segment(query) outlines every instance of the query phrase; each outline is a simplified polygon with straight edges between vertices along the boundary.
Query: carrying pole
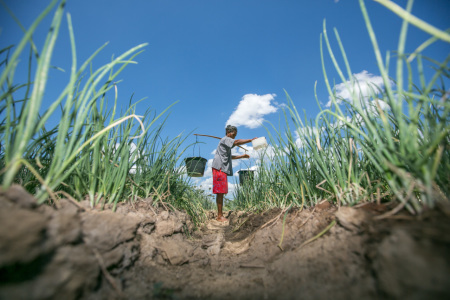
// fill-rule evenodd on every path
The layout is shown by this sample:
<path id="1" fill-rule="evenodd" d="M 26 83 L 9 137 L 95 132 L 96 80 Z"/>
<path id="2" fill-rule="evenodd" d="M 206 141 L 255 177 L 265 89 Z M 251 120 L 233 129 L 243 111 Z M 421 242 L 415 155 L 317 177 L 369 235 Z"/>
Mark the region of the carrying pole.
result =
<path id="1" fill-rule="evenodd" d="M 199 136 L 203 136 L 208 137 L 215 138 L 220 140 L 222 138 L 218 137 L 209 135 L 195 134 L 193 135 Z M 236 146 L 238 147 L 244 150 L 244 151 L 248 151 L 248 150 L 238 145 Z"/>

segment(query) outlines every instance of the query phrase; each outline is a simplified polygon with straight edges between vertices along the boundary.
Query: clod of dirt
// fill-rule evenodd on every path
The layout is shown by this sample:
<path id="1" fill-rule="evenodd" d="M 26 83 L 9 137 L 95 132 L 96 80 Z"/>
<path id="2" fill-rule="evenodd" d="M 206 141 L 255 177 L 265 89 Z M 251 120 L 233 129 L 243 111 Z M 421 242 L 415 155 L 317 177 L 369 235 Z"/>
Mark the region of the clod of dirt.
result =
<path id="1" fill-rule="evenodd" d="M 175 233 L 181 232 L 183 224 L 174 220 L 163 220 L 156 223 L 156 227 L 155 232 L 158 236 L 169 236 Z"/>
<path id="2" fill-rule="evenodd" d="M 1 228 L 0 235 L 0 267 L 21 263 L 27 263 L 50 251 L 45 238 L 45 234 L 48 218 L 44 215 L 35 211 L 26 210 L 15 207 L 0 211 Z"/>
<path id="3" fill-rule="evenodd" d="M 139 224 L 137 220 L 130 218 L 125 218 L 118 214 L 116 214 L 110 211 L 104 211 L 100 212 L 83 213 L 82 217 L 82 224 L 84 240 L 87 245 L 95 248 L 101 251 L 106 251 L 111 250 L 114 246 L 134 238 L 137 228 Z"/>
<path id="4" fill-rule="evenodd" d="M 177 235 L 178 238 L 175 239 L 163 240 L 158 244 L 157 248 L 160 253 L 162 253 L 163 258 L 169 261 L 171 265 L 181 265 L 189 261 L 189 258 L 193 255 L 194 249 L 190 244 L 185 241 L 181 236 Z"/>
<path id="5" fill-rule="evenodd" d="M 350 207 L 340 207 L 340 208 L 335 214 L 336 217 L 340 225 L 346 229 L 351 231 L 353 232 L 357 232 L 360 230 L 363 223 L 367 218 L 368 217 L 366 213 L 362 210 L 358 210 Z"/>
<path id="6" fill-rule="evenodd" d="M 2 189 L 0 189 L 0 208 L 2 209 L 12 207 L 27 209 L 34 209 L 37 205 L 35 198 L 26 191 L 19 185 L 12 185 L 9 189 L 5 191 Z"/>
<path id="7" fill-rule="evenodd" d="M 448 299 L 450 283 L 450 262 L 448 254 L 448 245 L 442 244 L 442 241 L 436 243 L 422 235 L 418 240 L 410 233 L 408 228 L 394 228 L 391 234 L 381 242 L 377 249 L 376 259 L 374 263 L 374 270 L 378 276 L 380 288 L 387 294 L 395 299 Z M 433 228 L 427 228 L 433 230 Z"/>

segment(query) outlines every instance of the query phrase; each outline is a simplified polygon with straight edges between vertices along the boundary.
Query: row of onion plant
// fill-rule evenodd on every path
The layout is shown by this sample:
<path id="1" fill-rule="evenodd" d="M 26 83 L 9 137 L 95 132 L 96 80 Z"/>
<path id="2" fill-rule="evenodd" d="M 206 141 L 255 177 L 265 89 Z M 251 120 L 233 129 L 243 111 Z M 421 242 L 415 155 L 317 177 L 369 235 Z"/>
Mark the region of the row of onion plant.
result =
<path id="1" fill-rule="evenodd" d="M 276 206 L 305 205 L 312 206 L 325 198 L 339 205 L 353 205 L 365 202 L 376 202 L 389 201 L 397 204 L 390 214 L 405 208 L 414 214 L 433 207 L 440 201 L 447 201 L 450 194 L 448 171 L 450 167 L 450 131 L 448 92 L 445 85 L 450 75 L 449 61 L 450 55 L 442 62 L 425 57 L 421 54 L 426 47 L 437 41 L 450 42 L 448 31 L 441 31 L 422 21 L 411 17 L 412 0 L 408 2 L 406 9 L 401 8 L 390 1 L 378 1 L 404 19 L 394 62 L 394 76 L 389 76 L 390 53 L 383 61 L 363 0 L 359 2 L 372 43 L 377 64 L 384 83 L 383 87 L 371 85 L 369 93 L 363 94 L 352 72 L 342 43 L 336 30 L 335 35 L 344 64 L 343 71 L 330 44 L 325 25 L 321 37 L 321 51 L 323 71 L 331 102 L 329 109 L 322 109 L 315 119 L 309 120 L 299 114 L 292 100 L 288 96 L 288 104 L 285 109 L 286 127 L 282 133 L 273 128 L 267 130 L 272 146 L 269 150 L 260 154 L 257 176 L 251 181 L 238 187 L 234 197 L 240 206 L 250 209 L 263 209 Z M 345 99 L 336 95 L 336 89 L 330 85 L 325 66 L 323 42 L 336 70 L 351 96 Z M 431 37 L 410 54 L 404 52 L 409 22 L 429 33 Z M 435 72 L 427 82 L 424 73 L 425 62 Z"/>
<path id="2" fill-rule="evenodd" d="M 8 47 L 2 50 L 0 85 L 2 89 L 0 99 L 1 124 L 0 131 L 1 143 L 0 156 L 2 188 L 7 188 L 17 182 L 37 197 L 39 203 L 51 201 L 57 202 L 60 197 L 68 197 L 75 200 L 89 199 L 92 206 L 104 206 L 108 203 L 114 210 L 118 202 L 152 198 L 155 205 L 159 203 L 167 207 L 186 210 L 197 224 L 206 217 L 201 204 L 204 198 L 191 198 L 195 194 L 178 164 L 186 147 L 182 146 L 185 138 L 180 135 L 172 139 L 163 138 L 162 133 L 166 120 L 162 118 L 173 104 L 158 115 L 149 110 L 138 116 L 135 112 L 137 103 L 130 103 L 122 112 L 118 106 L 118 75 L 128 64 L 135 63 L 134 59 L 142 50 L 145 44 L 133 48 L 95 70 L 92 67 L 94 59 L 106 45 L 102 46 L 82 64 L 78 66 L 75 41 L 70 15 L 66 15 L 72 51 L 72 61 L 69 80 L 59 96 L 48 108 L 42 107 L 52 57 L 57 37 L 62 23 L 65 0 L 60 1 L 54 0 L 39 16 L 25 33 L 18 45 Z M 40 23 L 53 9 L 55 14 L 42 51 L 38 51 L 31 37 Z M 28 77 L 25 83 L 17 84 L 14 80 L 16 69 L 27 45 L 30 46 Z M 59 123 L 49 130 L 49 120 L 59 118 Z"/>

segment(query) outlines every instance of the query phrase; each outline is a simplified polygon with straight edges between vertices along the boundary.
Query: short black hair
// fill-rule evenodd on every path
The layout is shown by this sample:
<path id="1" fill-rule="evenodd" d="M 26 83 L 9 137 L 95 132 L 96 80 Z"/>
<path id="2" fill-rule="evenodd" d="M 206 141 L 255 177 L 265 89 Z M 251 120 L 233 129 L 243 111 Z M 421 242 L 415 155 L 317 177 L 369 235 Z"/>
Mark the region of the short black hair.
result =
<path id="1" fill-rule="evenodd" d="M 227 125 L 226 128 L 226 134 L 228 134 L 230 132 L 237 132 L 237 128 L 236 127 L 231 125 Z"/>

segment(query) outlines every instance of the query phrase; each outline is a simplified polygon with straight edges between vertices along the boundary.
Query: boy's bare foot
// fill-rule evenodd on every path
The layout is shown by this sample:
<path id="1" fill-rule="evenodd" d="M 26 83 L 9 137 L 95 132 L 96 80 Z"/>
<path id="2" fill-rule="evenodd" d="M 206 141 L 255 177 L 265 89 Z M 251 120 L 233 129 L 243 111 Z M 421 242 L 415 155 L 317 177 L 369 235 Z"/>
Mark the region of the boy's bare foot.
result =
<path id="1" fill-rule="evenodd" d="M 216 220 L 221 222 L 225 222 L 229 220 L 222 216 L 219 217 L 218 216 Z"/>

